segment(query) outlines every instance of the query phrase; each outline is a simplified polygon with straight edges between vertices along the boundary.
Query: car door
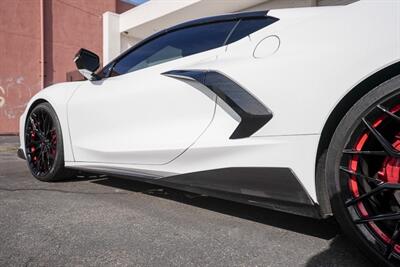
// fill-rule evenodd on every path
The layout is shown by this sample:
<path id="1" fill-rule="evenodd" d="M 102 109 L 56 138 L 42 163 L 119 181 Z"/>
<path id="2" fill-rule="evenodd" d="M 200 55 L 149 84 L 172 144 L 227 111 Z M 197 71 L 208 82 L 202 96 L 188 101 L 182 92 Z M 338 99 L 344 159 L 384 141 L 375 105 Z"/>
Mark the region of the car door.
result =
<path id="1" fill-rule="evenodd" d="M 216 96 L 212 93 L 207 92 L 197 84 L 168 77 L 161 73 L 171 70 L 192 68 L 197 65 L 216 60 L 218 53 L 222 51 L 226 38 L 235 24 L 235 21 L 220 22 L 189 27 L 168 32 L 139 46 L 116 61 L 109 73 L 111 77 L 96 81 L 87 81 L 76 90 L 68 103 L 68 116 L 72 146 L 75 161 L 130 164 L 165 164 L 182 154 L 207 128 L 213 118 Z"/>

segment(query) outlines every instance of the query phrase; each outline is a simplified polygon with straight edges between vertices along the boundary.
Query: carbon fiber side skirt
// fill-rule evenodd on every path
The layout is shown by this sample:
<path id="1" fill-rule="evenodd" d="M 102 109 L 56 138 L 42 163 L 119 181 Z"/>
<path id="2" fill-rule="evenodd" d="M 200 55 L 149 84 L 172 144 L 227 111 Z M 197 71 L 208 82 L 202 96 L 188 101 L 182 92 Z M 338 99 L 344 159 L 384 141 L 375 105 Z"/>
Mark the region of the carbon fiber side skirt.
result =
<path id="1" fill-rule="evenodd" d="M 104 174 L 112 177 L 125 178 L 180 190 L 214 197 L 271 209 L 314 218 L 321 218 L 318 205 L 312 200 L 291 169 L 287 168 L 259 167 L 239 167 L 216 169 L 190 173 L 181 174 L 144 172 L 140 170 L 117 169 L 109 167 L 78 166 L 71 168 L 89 173 Z"/>

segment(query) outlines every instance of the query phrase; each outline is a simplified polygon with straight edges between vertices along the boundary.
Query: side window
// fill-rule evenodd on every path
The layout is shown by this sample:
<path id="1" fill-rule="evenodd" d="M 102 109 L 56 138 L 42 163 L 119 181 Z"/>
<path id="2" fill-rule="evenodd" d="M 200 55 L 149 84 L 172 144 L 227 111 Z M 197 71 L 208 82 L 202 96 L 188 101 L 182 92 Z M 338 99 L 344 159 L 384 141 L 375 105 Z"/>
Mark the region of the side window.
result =
<path id="1" fill-rule="evenodd" d="M 195 26 L 181 29 L 167 33 L 138 47 L 121 59 L 116 63 L 112 71 L 111 76 L 115 76 L 120 75 L 176 59 L 213 49 L 224 45 L 224 43 L 228 35 L 237 21 L 225 21 Z"/>
<path id="2" fill-rule="evenodd" d="M 258 18 L 246 19 L 241 20 L 230 36 L 227 42 L 227 44 L 229 44 L 237 41 L 271 24 L 276 21 L 277 21 L 277 19 L 270 17 L 266 17 L 262 18 Z"/>
<path id="3" fill-rule="evenodd" d="M 105 78 L 108 77 L 114 65 L 114 62 L 111 62 L 109 63 L 101 70 L 96 74 L 101 78 Z"/>

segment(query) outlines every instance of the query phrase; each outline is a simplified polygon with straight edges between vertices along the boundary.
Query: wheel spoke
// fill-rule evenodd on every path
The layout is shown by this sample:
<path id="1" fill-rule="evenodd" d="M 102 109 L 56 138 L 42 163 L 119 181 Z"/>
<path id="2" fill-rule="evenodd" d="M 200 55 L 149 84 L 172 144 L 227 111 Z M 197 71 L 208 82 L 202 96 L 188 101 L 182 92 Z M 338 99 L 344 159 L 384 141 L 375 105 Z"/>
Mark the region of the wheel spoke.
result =
<path id="1" fill-rule="evenodd" d="M 32 142 L 28 144 L 28 147 L 30 148 L 34 147 L 35 149 L 35 153 L 36 151 L 41 149 L 40 142 L 39 143 L 33 142 Z M 30 152 L 29 150 L 27 151 Z"/>
<path id="2" fill-rule="evenodd" d="M 369 130 L 375 137 L 387 153 L 388 155 L 393 157 L 398 158 L 400 157 L 400 152 L 393 148 L 393 146 L 387 141 L 385 137 L 384 137 L 368 122 L 363 118 L 362 120 L 363 122 Z"/>
<path id="3" fill-rule="evenodd" d="M 41 154 L 39 162 L 40 162 L 40 166 L 42 171 L 46 170 L 45 169 L 44 153 L 44 150 Z"/>
<path id="4" fill-rule="evenodd" d="M 40 115 L 41 113 L 41 121 L 40 126 L 42 127 L 40 127 L 43 134 L 44 134 L 45 130 L 44 126 L 45 122 L 45 116 L 43 111 L 41 111 Z"/>
<path id="5" fill-rule="evenodd" d="M 400 190 L 400 184 L 386 183 L 384 183 L 377 186 L 377 187 L 366 193 L 361 195 L 360 196 L 349 200 L 345 202 L 346 207 L 353 205 L 358 202 L 374 195 L 384 190 Z"/>
<path id="6" fill-rule="evenodd" d="M 370 222 L 374 221 L 378 221 L 395 220 L 400 220 L 400 212 L 398 212 L 396 213 L 382 214 L 374 216 L 371 216 L 364 218 L 356 220 L 355 221 L 356 224 L 361 224 Z"/>
<path id="7" fill-rule="evenodd" d="M 390 259 L 392 255 L 394 247 L 395 247 L 397 241 L 398 243 L 400 236 L 400 222 L 397 222 L 396 225 L 395 229 L 392 235 L 391 240 L 387 245 L 386 248 L 385 255 L 387 259 Z"/>
<path id="8" fill-rule="evenodd" d="M 49 119 L 47 115 L 45 116 L 44 117 L 43 126 L 43 130 L 44 136 L 46 136 L 47 138 L 48 130 Z"/>
<path id="9" fill-rule="evenodd" d="M 46 151 L 43 155 L 43 164 L 48 171 L 50 164 L 49 166 L 49 161 L 48 156 Z"/>
<path id="10" fill-rule="evenodd" d="M 37 171 L 40 172 L 41 167 L 40 160 L 42 152 L 41 150 L 39 154 L 39 155 L 36 156 L 36 160 L 35 163 Z"/>
<path id="11" fill-rule="evenodd" d="M 355 172 L 346 168 L 341 166 L 340 169 L 342 171 L 350 175 L 351 175 L 366 179 L 368 182 L 372 182 L 373 183 L 377 186 L 384 183 L 382 180 L 367 176 L 367 175 L 362 174 L 358 172 Z"/>
<path id="12" fill-rule="evenodd" d="M 45 134 L 47 138 L 51 138 L 50 137 L 49 135 L 51 131 L 53 124 L 52 126 L 52 121 L 50 115 L 47 114 L 47 117 L 46 130 Z"/>
<path id="13" fill-rule="evenodd" d="M 363 155 L 380 156 L 387 156 L 387 153 L 384 151 L 361 151 L 349 149 L 342 150 L 344 154 L 359 155 Z"/>
<path id="14" fill-rule="evenodd" d="M 39 146 L 34 152 L 28 151 L 27 150 L 27 154 L 33 155 L 38 153 L 39 152 L 40 153 L 41 152 L 41 148 Z"/>
<path id="15" fill-rule="evenodd" d="M 400 117 L 395 114 L 384 107 L 380 105 L 376 106 L 383 112 L 395 120 L 399 122 L 400 122 Z"/>
<path id="16" fill-rule="evenodd" d="M 30 121 L 34 132 L 40 136 L 42 135 L 40 129 L 37 127 L 37 123 L 35 123 L 35 119 L 33 118 L 35 114 L 32 114 L 32 116 L 30 116 Z"/>

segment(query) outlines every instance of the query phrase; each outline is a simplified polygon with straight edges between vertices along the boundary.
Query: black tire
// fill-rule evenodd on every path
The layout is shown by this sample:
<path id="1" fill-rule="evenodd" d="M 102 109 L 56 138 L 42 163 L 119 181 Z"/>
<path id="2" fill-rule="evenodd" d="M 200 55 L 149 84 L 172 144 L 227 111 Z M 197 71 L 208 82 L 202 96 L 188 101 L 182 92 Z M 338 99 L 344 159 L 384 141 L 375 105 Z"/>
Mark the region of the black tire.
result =
<path id="1" fill-rule="evenodd" d="M 57 116 L 54 110 L 50 104 L 46 102 L 43 102 L 34 107 L 29 113 L 25 125 L 25 146 L 26 158 L 29 169 L 34 177 L 40 181 L 51 182 L 75 178 L 75 171 L 64 168 L 64 157 L 62 133 L 60 124 Z"/>
<path id="2" fill-rule="evenodd" d="M 378 86 L 358 101 L 346 114 L 335 131 L 328 149 L 326 163 L 326 175 L 329 195 L 334 216 L 340 225 L 344 233 L 359 246 L 371 260 L 381 266 L 400 266 L 400 256 L 396 244 L 400 244 L 400 235 L 396 235 L 400 220 L 400 215 L 397 220 L 388 220 L 376 221 L 373 216 L 383 215 L 400 211 L 400 206 L 394 192 L 400 192 L 400 190 L 383 190 L 361 199 L 359 197 L 375 188 L 382 189 L 382 182 L 387 184 L 392 182 L 400 175 L 384 172 L 379 172 L 380 168 L 386 170 L 388 162 L 399 165 L 400 159 L 394 156 L 392 162 L 388 152 L 373 132 L 379 132 L 385 140 L 390 141 L 393 149 L 399 152 L 398 147 L 393 147 L 399 141 L 400 123 L 394 116 L 400 116 L 400 109 L 396 108 L 400 105 L 400 75 Z M 385 105 L 390 113 L 385 113 L 382 109 Z M 365 152 L 367 150 L 380 152 Z M 391 225 L 396 225 L 392 230 Z"/>

